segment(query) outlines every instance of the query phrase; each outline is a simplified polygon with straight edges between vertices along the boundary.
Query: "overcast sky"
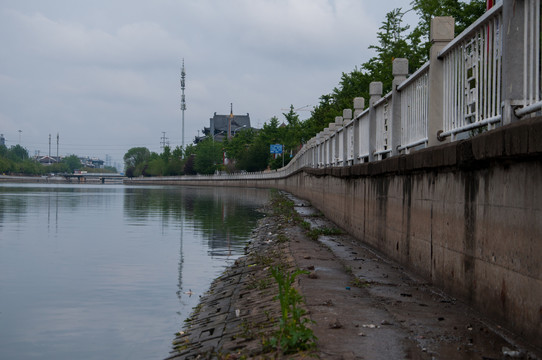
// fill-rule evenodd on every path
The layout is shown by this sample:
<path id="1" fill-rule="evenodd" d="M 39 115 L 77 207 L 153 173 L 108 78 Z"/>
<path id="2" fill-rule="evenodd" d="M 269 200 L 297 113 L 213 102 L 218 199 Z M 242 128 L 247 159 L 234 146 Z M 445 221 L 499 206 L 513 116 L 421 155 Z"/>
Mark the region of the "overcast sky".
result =
<path id="1" fill-rule="evenodd" d="M 163 131 L 173 147 L 181 144 L 180 67 L 184 57 L 186 72 L 185 144 L 189 144 L 215 113 L 229 114 L 231 102 L 235 114 L 250 114 L 252 126 L 260 127 L 274 115 L 284 120 L 282 113 L 292 104 L 297 108 L 317 105 L 321 95 L 328 93 L 338 84 L 342 72 L 349 72 L 375 54 L 367 46 L 377 43 L 376 34 L 387 12 L 395 8 L 410 9 L 410 0 L 228 0 L 160 0 L 150 1 L 128 0 L 34 0 L 1 0 L 0 9 L 0 132 L 6 138 L 8 147 L 20 143 L 33 155 L 38 149 L 43 156 L 49 152 L 48 137 L 52 135 L 51 155 L 56 155 L 56 133 L 60 138 L 60 155 L 73 154 L 103 158 L 109 153 L 113 163 L 121 163 L 124 154 L 130 147 L 145 146 L 152 151 L 161 152 L 160 144 Z M 307 118 L 311 112 L 299 111 L 301 118 Z M 415 15 L 411 12 L 407 21 L 415 22 Z"/>

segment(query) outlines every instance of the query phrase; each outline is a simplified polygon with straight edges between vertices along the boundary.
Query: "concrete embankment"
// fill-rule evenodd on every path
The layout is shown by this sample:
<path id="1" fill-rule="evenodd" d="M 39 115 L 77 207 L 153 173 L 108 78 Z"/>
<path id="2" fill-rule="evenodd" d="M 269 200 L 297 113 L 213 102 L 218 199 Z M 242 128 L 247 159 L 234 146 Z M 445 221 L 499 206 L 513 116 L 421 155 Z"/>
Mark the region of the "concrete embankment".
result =
<path id="1" fill-rule="evenodd" d="M 450 294 L 465 301 L 486 316 L 494 319 L 527 339 L 538 347 L 542 348 L 542 239 L 542 117 L 518 122 L 469 139 L 430 148 L 376 162 L 342 167 L 318 168 L 305 168 L 282 178 L 259 179 L 255 177 L 233 180 L 214 178 L 183 179 L 179 178 L 133 179 L 132 184 L 158 184 L 257 187 L 281 189 L 308 200 L 326 216 L 361 242 L 368 244 Z"/>
<path id="2" fill-rule="evenodd" d="M 173 350 L 169 359 L 215 358 L 220 359 L 252 358 L 265 359 L 277 358 L 366 359 L 500 359 L 509 358 L 538 359 L 542 354 L 538 350 L 481 316 L 463 303 L 443 293 L 372 248 L 364 245 L 339 229 L 307 202 L 290 196 L 300 219 L 271 214 L 260 221 L 259 226 L 254 232 L 246 254 L 215 281 L 173 343 Z M 278 290 L 269 268 L 277 263 L 291 270 L 299 268 L 309 272 L 298 277 L 295 286 L 307 302 L 304 306 L 313 322 L 310 326 L 317 338 L 316 349 L 286 356 L 263 345 L 277 331 L 280 312 L 278 301 L 273 300 Z"/>

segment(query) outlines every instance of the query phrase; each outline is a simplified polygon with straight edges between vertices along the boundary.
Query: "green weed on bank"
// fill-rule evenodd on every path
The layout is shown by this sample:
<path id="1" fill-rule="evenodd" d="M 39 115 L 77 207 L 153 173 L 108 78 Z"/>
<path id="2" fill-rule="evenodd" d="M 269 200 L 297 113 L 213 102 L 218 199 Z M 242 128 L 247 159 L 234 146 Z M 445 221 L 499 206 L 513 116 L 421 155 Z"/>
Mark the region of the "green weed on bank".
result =
<path id="1" fill-rule="evenodd" d="M 268 341 L 268 345 L 286 354 L 313 349 L 316 345 L 315 341 L 317 340 L 312 330 L 306 326 L 312 321 L 303 315 L 307 313 L 301 306 L 304 302 L 303 298 L 293 286 L 296 277 L 301 274 L 308 274 L 308 271 L 297 269 L 292 272 L 283 271 L 279 265 L 271 268 L 272 275 L 278 283 L 279 293 L 276 298 L 279 300 L 281 308 L 281 316 L 279 329 Z"/>

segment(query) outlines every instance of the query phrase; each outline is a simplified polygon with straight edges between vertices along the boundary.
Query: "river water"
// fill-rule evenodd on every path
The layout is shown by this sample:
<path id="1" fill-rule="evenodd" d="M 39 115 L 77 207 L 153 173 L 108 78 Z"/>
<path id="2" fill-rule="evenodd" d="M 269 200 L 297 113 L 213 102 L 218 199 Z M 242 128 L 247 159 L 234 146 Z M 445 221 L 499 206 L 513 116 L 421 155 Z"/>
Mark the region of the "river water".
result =
<path id="1" fill-rule="evenodd" d="M 174 336 L 215 277 L 240 255 L 260 215 L 256 210 L 266 202 L 269 194 L 267 190 L 199 187 L 130 187 L 119 185 L 76 185 L 0 184 L 0 359 L 160 359 L 168 356 Z"/>

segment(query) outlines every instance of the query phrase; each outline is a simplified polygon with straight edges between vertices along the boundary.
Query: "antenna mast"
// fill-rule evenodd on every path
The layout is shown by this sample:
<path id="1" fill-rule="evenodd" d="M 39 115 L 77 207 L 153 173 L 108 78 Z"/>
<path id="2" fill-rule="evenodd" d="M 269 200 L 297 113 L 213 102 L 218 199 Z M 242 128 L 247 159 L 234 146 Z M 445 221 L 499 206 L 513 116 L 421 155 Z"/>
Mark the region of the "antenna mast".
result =
<path id="1" fill-rule="evenodd" d="M 182 114 L 182 139 L 181 143 L 184 151 L 185 132 L 184 117 L 184 113 L 186 109 L 186 104 L 184 91 L 185 89 L 185 76 L 186 76 L 184 64 L 184 57 L 182 61 L 181 76 L 180 82 L 181 86 L 181 103 L 180 107 Z"/>

